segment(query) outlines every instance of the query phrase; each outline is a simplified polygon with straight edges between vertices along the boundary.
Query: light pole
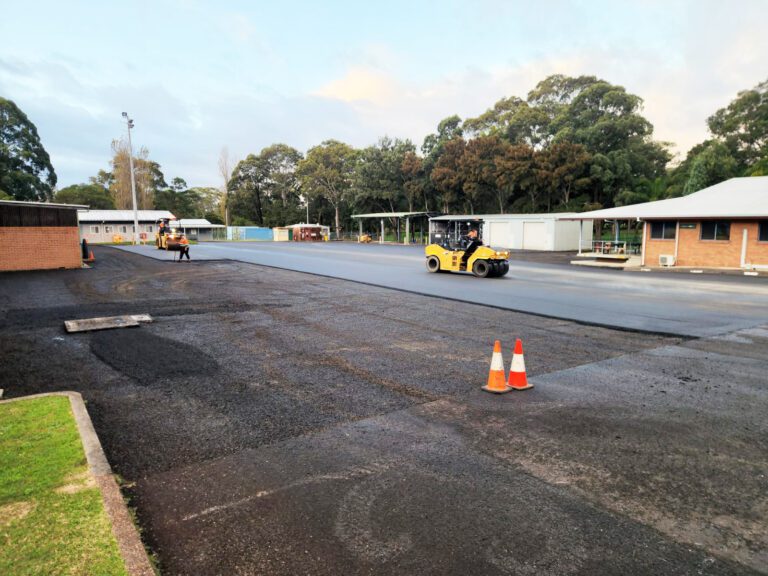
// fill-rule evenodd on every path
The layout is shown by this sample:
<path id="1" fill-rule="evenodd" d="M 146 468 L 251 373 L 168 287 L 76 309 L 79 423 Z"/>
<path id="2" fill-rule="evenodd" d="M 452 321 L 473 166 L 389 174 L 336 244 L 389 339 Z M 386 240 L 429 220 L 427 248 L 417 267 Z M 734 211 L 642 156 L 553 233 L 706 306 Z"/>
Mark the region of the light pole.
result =
<path id="1" fill-rule="evenodd" d="M 129 117 L 127 112 L 123 112 L 122 116 L 126 121 L 128 133 L 129 147 L 129 160 L 131 184 L 132 199 L 132 203 L 134 215 L 133 245 L 137 245 L 138 223 L 137 200 L 136 194 L 133 159 L 131 135 L 131 129 L 134 127 L 133 120 Z"/>

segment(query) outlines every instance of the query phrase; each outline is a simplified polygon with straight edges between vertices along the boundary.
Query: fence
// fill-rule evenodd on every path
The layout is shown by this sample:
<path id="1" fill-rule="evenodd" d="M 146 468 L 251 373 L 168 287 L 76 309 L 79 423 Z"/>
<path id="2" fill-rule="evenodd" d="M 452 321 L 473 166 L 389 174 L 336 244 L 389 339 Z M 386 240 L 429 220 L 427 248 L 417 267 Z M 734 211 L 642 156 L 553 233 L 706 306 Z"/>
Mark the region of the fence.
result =
<path id="1" fill-rule="evenodd" d="M 273 232 L 271 228 L 244 226 L 231 226 L 227 228 L 227 240 L 234 241 L 273 241 Z"/>

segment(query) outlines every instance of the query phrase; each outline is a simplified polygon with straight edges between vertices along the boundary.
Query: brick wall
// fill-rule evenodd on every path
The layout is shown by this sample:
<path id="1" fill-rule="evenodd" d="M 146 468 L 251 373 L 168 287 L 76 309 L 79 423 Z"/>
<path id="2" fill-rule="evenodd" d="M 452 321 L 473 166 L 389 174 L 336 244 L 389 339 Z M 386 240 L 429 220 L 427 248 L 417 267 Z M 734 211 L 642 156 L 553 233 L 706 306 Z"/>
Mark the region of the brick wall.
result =
<path id="1" fill-rule="evenodd" d="M 0 227 L 0 271 L 72 268 L 80 268 L 82 264 L 78 227 Z"/>
<path id="2" fill-rule="evenodd" d="M 696 221 L 696 228 L 691 229 L 679 228 L 679 237 L 677 265 L 688 267 L 736 268 L 741 267 L 742 236 L 745 229 L 748 233 L 746 259 L 747 265 L 768 265 L 768 242 L 758 242 L 758 223 L 754 221 L 731 221 L 729 241 L 700 240 L 701 223 Z M 653 267 L 659 266 L 659 255 L 666 254 L 675 255 L 675 240 L 650 239 L 650 225 L 649 223 L 645 248 L 645 265 Z"/>

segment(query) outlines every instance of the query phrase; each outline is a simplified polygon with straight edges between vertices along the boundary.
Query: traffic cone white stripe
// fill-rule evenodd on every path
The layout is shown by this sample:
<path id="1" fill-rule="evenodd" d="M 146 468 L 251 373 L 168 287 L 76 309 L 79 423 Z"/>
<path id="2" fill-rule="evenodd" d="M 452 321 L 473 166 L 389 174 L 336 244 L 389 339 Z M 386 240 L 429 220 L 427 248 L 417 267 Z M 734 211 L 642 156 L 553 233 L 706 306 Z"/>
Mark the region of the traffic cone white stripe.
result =
<path id="1" fill-rule="evenodd" d="M 501 344 L 498 340 L 494 342 L 494 346 L 487 384 L 481 388 L 485 391 L 497 394 L 502 394 L 508 392 L 509 388 L 505 380 L 504 364 L 501 349 Z"/>
<path id="2" fill-rule="evenodd" d="M 511 372 L 526 372 L 526 369 L 525 365 L 524 356 L 520 354 L 513 354 L 511 365 Z"/>
<path id="3" fill-rule="evenodd" d="M 490 369 L 494 371 L 504 371 L 503 357 L 501 353 L 497 353 L 493 352 L 492 359 Z"/>

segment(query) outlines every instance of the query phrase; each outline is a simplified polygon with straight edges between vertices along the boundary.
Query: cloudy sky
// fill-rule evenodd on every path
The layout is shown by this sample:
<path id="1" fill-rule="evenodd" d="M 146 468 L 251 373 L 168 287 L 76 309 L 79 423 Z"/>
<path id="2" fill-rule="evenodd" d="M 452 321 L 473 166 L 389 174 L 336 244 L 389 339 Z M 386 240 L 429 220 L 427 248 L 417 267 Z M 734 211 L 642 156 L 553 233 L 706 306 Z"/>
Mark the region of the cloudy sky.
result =
<path id="1" fill-rule="evenodd" d="M 475 117 L 505 95 L 523 96 L 551 73 L 596 75 L 641 96 L 658 139 L 674 142 L 680 154 L 707 136 L 705 118 L 745 90 L 768 78 L 768 0 L 524 1 L 507 0 L 267 1 L 148 0 L 130 1 L 5 1 L 0 28 L 0 96 L 13 100 L 37 126 L 59 178 L 59 187 L 81 182 L 109 164 L 111 140 L 125 134 L 120 112 L 128 111 L 135 120 L 134 145 L 145 145 L 169 179 L 180 175 L 191 185 L 219 185 L 217 158 L 224 145 L 236 159 L 280 141 L 304 151 L 330 137 L 365 147 L 384 135 L 421 141 L 445 116 Z"/>

